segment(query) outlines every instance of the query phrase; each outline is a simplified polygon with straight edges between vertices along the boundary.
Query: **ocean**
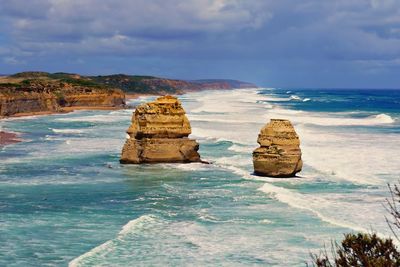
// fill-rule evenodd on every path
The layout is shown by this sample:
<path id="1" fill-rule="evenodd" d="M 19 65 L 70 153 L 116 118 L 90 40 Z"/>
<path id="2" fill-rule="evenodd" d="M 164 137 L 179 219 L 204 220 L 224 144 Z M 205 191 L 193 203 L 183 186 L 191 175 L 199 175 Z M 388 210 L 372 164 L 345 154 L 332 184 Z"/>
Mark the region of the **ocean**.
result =
<path id="1" fill-rule="evenodd" d="M 305 262 L 310 261 L 310 252 L 317 253 L 325 246 L 329 247 L 332 240 L 341 240 L 345 232 L 375 232 L 384 237 L 392 236 L 386 221 L 385 199 L 390 196 L 387 184 L 400 182 L 400 90 L 281 89 L 277 88 L 195 92 L 179 96 L 192 124 L 192 138 L 199 140 L 201 158 L 213 164 L 119 165 L 119 158 L 133 110 L 103 111 L 77 111 L 72 113 L 0 120 L 0 130 L 20 133 L 25 142 L 0 148 L 0 266 L 250 266 L 305 266 Z M 283 179 L 259 177 L 252 174 L 252 152 L 258 145 L 256 141 L 259 131 L 272 118 L 282 118 L 291 120 L 300 138 L 304 164 L 303 170 L 297 178 Z M 153 99 L 152 97 L 143 97 L 129 101 L 133 105 Z"/>

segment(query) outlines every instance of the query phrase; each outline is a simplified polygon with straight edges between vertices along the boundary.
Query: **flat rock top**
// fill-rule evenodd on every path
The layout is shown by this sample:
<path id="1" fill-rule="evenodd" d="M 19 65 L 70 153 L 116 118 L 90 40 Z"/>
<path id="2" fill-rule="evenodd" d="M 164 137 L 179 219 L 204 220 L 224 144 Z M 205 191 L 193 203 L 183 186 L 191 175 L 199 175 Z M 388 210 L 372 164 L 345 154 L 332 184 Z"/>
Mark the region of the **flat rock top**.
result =
<path id="1" fill-rule="evenodd" d="M 132 123 L 127 132 L 131 137 L 139 139 L 144 138 L 176 138 L 187 137 L 191 132 L 190 124 L 185 114 L 185 111 L 182 106 L 180 101 L 176 97 L 170 96 L 164 96 L 158 98 L 152 102 L 142 104 L 137 107 L 132 118 Z"/>
<path id="2" fill-rule="evenodd" d="M 182 106 L 180 101 L 175 97 L 167 95 L 168 96 L 163 96 L 158 98 L 153 102 L 146 103 L 139 105 L 136 109 L 135 113 L 138 114 L 165 114 L 171 115 L 169 114 L 177 115 L 181 115 L 185 114 L 185 112 Z"/>
<path id="3" fill-rule="evenodd" d="M 257 142 L 262 146 L 269 146 L 273 144 L 280 145 L 299 145 L 300 143 L 299 138 L 293 126 L 290 121 L 286 120 L 276 119 L 271 119 L 271 121 L 261 129 Z"/>

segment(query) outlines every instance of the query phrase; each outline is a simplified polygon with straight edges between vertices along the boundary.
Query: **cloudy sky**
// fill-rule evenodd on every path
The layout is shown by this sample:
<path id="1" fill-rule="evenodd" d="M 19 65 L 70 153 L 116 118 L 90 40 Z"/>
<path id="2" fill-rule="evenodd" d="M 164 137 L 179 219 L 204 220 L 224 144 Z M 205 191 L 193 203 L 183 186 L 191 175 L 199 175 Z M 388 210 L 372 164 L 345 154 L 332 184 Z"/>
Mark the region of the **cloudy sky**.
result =
<path id="1" fill-rule="evenodd" d="M 26 70 L 60 71 L 90 74 L 105 74 L 116 73 L 145 74 L 187 79 L 218 78 L 232 78 L 255 82 L 264 86 L 293 87 L 337 87 L 400 88 L 400 0 L 157 0 L 0 0 L 0 73 L 11 73 Z"/>

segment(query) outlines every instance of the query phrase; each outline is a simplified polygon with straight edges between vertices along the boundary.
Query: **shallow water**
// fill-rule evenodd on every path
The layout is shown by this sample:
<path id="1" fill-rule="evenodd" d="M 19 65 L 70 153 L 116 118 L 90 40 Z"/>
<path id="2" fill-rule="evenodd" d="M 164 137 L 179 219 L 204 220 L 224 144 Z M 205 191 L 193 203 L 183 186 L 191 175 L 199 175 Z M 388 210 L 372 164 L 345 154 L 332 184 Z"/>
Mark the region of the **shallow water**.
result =
<path id="1" fill-rule="evenodd" d="M 0 266 L 94 266 L 161 265 L 211 265 L 234 266 L 262 265 L 275 266 L 304 266 L 304 262 L 309 260 L 309 252 L 317 252 L 332 239 L 340 239 L 343 233 L 351 231 L 369 231 L 373 229 L 383 236 L 391 235 L 384 218 L 386 213 L 383 205 L 388 194 L 387 183 L 394 183 L 400 178 L 398 150 L 400 143 L 400 91 L 354 90 L 242 89 L 230 91 L 208 91 L 180 96 L 192 125 L 192 137 L 198 139 L 202 158 L 214 164 L 172 164 L 129 166 L 119 164 L 118 159 L 130 121 L 132 110 L 108 111 L 80 111 L 68 114 L 13 119 L 0 122 L 2 130 L 21 132 L 25 142 L 5 147 L 0 152 Z M 276 179 L 252 176 L 251 151 L 258 146 L 256 141 L 259 130 L 271 118 L 286 118 L 292 121 L 300 137 L 305 165 L 298 179 Z M 130 104 L 149 100 L 141 97 Z"/>

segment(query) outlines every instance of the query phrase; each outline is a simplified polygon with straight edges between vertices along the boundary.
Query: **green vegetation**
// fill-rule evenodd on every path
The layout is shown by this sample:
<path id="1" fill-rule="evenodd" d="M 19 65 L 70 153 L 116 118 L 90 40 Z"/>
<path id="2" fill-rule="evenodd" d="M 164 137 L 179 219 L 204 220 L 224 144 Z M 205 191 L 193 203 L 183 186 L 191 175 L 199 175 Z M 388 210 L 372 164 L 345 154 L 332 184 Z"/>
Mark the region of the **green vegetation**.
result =
<path id="1" fill-rule="evenodd" d="M 29 86 L 31 84 L 31 80 L 27 79 L 24 80 L 20 83 L 25 86 Z"/>
<path id="2" fill-rule="evenodd" d="M 314 264 L 314 266 L 321 267 L 331 267 L 335 266 L 342 267 L 351 267 L 355 266 L 364 267 L 396 267 L 400 266 L 400 252 L 399 252 L 391 239 L 383 239 L 374 234 L 367 234 L 360 233 L 356 234 L 346 234 L 340 245 L 336 243 L 333 246 L 333 260 L 330 260 L 327 252 L 325 250 L 320 256 L 312 255 Z"/>
<path id="3" fill-rule="evenodd" d="M 346 234 L 340 245 L 337 243 L 332 244 L 331 253 L 331 259 L 326 250 L 320 253 L 320 255 L 312 254 L 312 265 L 319 267 L 354 267 L 400 267 L 400 252 L 391 239 L 380 238 L 375 234 L 368 234 L 360 233 L 354 234 Z M 400 225 L 400 185 L 388 186 L 391 194 L 391 198 L 387 200 L 387 209 L 392 218 L 386 220 L 391 230 L 398 241 L 400 241 L 399 237 Z"/>
<path id="4" fill-rule="evenodd" d="M 57 103 L 62 107 L 64 107 L 65 106 L 67 102 L 63 93 L 64 92 L 59 91 L 55 91 L 54 93 L 57 98 Z"/>
<path id="5" fill-rule="evenodd" d="M 238 88 L 245 83 L 239 81 L 229 80 L 208 80 L 188 81 L 168 79 L 151 76 L 141 75 L 130 75 L 120 74 L 101 76 L 82 76 L 77 74 L 60 72 L 55 73 L 39 72 L 21 72 L 7 77 L 2 81 L 10 83 L 5 85 L 0 84 L 0 88 L 18 89 L 26 91 L 33 91 L 37 92 L 44 91 L 53 91 L 64 87 L 67 91 L 69 87 L 80 87 L 100 89 L 104 90 L 111 89 L 120 89 L 126 93 L 137 94 L 151 94 L 155 95 L 168 94 L 179 94 L 186 90 L 198 90 L 210 88 L 218 88 L 218 85 L 225 89 L 230 88 Z"/>
<path id="6" fill-rule="evenodd" d="M 47 76 L 52 79 L 57 79 L 70 78 L 76 75 L 74 74 L 60 72 L 56 72 L 58 73 L 49 73 Z"/>
<path id="7" fill-rule="evenodd" d="M 166 81 L 157 77 L 149 76 L 135 76 L 120 74 L 104 76 L 91 76 L 90 78 L 94 81 L 101 84 L 107 85 L 112 87 L 119 88 L 128 93 L 136 93 L 157 94 L 166 93 L 175 94 L 180 92 L 179 88 L 170 85 L 161 81 Z"/>
<path id="8" fill-rule="evenodd" d="M 45 72 L 20 72 L 22 73 L 17 73 L 10 76 L 10 77 L 15 78 L 33 78 L 44 77 L 48 77 L 49 75 L 49 73 Z"/>
<path id="9" fill-rule="evenodd" d="M 178 92 L 177 88 L 161 83 L 156 86 L 147 81 L 153 81 L 160 78 L 152 76 L 143 76 L 141 75 L 135 76 L 120 74 L 104 76 L 82 76 L 75 74 L 59 72 L 55 73 L 39 72 L 22 72 L 9 76 L 11 79 L 15 79 L 18 81 L 7 84 L 0 84 L 1 87 L 15 88 L 32 86 L 48 82 L 53 84 L 58 82 L 59 87 L 63 88 L 68 84 L 73 86 L 88 87 L 99 89 L 119 88 L 128 93 L 144 93 L 149 94 L 172 93 L 176 93 Z M 23 81 L 18 80 L 23 78 Z"/>
<path id="10" fill-rule="evenodd" d="M 98 83 L 94 81 L 89 78 L 80 76 L 75 74 L 61 73 L 52 73 L 54 74 L 43 72 L 23 72 L 12 75 L 7 78 L 7 81 L 13 81 L 6 83 L 0 83 L 0 88 L 7 88 L 9 92 L 9 90 L 22 90 L 28 92 L 36 91 L 34 92 L 51 91 L 58 90 L 65 87 L 69 84 L 73 87 L 88 87 L 98 89 L 110 89 L 110 86 L 104 84 Z"/>
<path id="11" fill-rule="evenodd" d="M 107 86 L 94 82 L 90 80 L 82 79 L 67 78 L 63 78 L 59 80 L 62 83 L 76 85 L 78 86 L 91 87 L 102 89 L 108 88 L 107 87 Z"/>
<path id="12" fill-rule="evenodd" d="M 20 84 L 16 83 L 0 83 L 0 88 L 17 88 L 21 86 Z"/>

